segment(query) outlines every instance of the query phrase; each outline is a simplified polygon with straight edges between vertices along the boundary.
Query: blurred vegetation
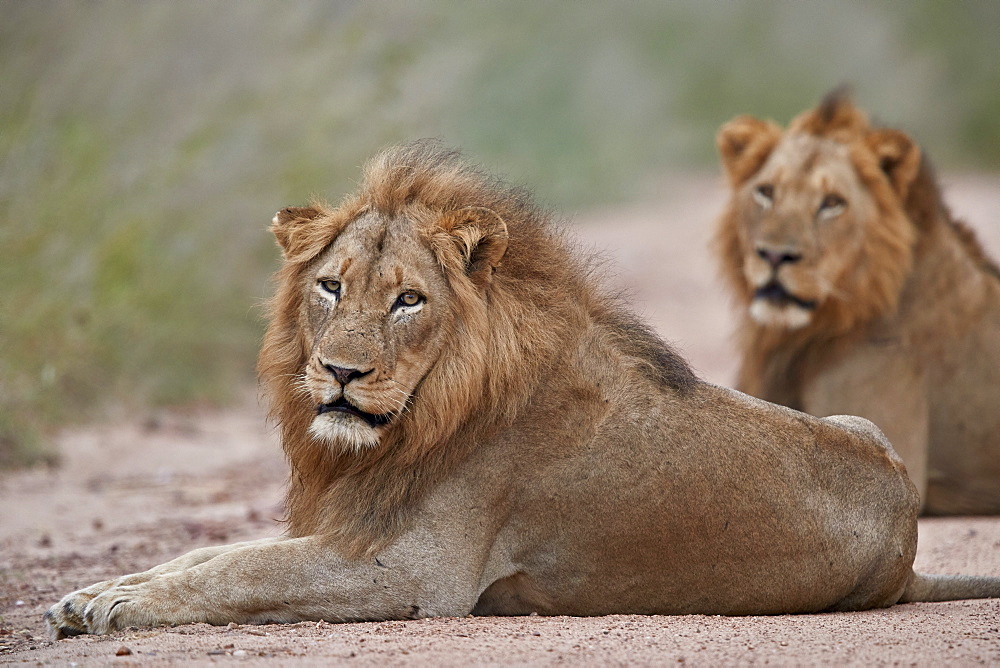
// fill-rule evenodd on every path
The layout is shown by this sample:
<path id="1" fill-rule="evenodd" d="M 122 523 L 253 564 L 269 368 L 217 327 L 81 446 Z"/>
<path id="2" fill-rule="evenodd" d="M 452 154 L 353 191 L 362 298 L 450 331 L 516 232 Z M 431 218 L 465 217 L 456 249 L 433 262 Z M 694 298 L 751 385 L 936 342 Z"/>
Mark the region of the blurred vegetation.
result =
<path id="1" fill-rule="evenodd" d="M 354 187 L 363 159 L 387 143 L 434 135 L 535 189 L 543 201 L 569 211 L 647 194 L 656 174 L 679 168 L 715 169 L 713 134 L 720 123 L 739 112 L 787 120 L 837 83 L 853 83 L 859 101 L 877 117 L 912 131 L 947 168 L 996 168 L 1000 160 L 1000 63 L 997 56 L 1000 4 L 992 0 L 846 3 L 737 0 L 490 2 L 264 2 L 177 0 L 171 2 L 0 0 L 0 466 L 50 456 L 43 445 L 52 429 L 104 415 L 109 405 L 140 411 L 156 405 L 226 400 L 252 379 L 255 352 L 263 326 L 259 309 L 278 256 L 265 228 L 274 210 L 318 195 L 334 200 Z"/>

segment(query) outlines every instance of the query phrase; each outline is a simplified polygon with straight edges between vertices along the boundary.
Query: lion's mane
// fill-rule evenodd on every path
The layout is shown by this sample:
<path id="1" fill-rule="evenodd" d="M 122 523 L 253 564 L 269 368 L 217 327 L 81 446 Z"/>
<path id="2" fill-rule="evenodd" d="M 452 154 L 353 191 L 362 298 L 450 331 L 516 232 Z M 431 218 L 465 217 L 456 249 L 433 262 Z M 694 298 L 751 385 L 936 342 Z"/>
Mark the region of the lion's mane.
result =
<path id="1" fill-rule="evenodd" d="M 952 216 L 944 201 L 928 158 L 898 130 L 872 127 L 866 115 L 851 102 L 848 88 L 838 88 L 826 96 L 817 107 L 792 120 L 786 133 L 804 133 L 846 144 L 852 165 L 876 204 L 876 215 L 863 226 L 864 240 L 845 274 L 830 278 L 837 287 L 804 327 L 793 330 L 764 326 L 745 316 L 737 334 L 742 363 L 736 386 L 759 397 L 763 386 L 799 387 L 807 381 L 803 369 L 818 369 L 862 335 L 866 324 L 896 310 L 914 266 L 942 234 L 954 236 L 972 259 L 988 272 L 1000 277 L 1000 272 L 983 250 L 972 230 Z M 743 266 L 747 252 L 740 235 L 743 210 L 735 196 L 728 201 L 718 221 L 714 243 L 723 278 L 740 304 L 750 304 L 755 290 L 744 278 Z M 729 168 L 733 190 L 759 169 L 783 136 L 780 126 L 766 122 L 766 130 L 749 133 L 744 137 L 730 132 L 727 142 L 720 132 L 719 149 L 723 156 L 737 155 L 735 168 Z M 767 399 L 801 409 L 793 392 L 785 396 L 771 396 Z M 787 382 L 773 383 L 776 376 L 786 376 Z"/>
<path id="2" fill-rule="evenodd" d="M 276 275 L 277 290 L 270 306 L 270 321 L 257 366 L 291 468 L 286 507 L 290 535 L 336 534 L 353 554 L 376 550 L 404 527 L 408 511 L 481 440 L 510 424 L 531 400 L 538 378 L 549 372 L 576 332 L 586 326 L 585 308 L 601 322 L 646 373 L 662 383 L 683 389 L 695 379 L 686 363 L 615 301 L 595 288 L 593 265 L 575 260 L 566 240 L 525 192 L 489 176 L 431 140 L 386 150 L 367 163 L 361 188 L 334 208 L 317 202 L 307 209 L 285 211 L 293 220 L 273 229 L 285 248 L 285 262 Z M 366 453 L 337 452 L 312 437 L 308 430 L 315 409 L 295 386 L 310 349 L 301 334 L 302 277 L 310 265 L 349 222 L 368 211 L 409 218 L 419 224 L 447 279 L 459 314 L 444 355 L 424 379 L 393 437 Z M 462 225 L 469 215 L 503 222 L 509 237 L 506 254 L 483 293 L 467 277 L 470 252 L 479 234 Z"/>

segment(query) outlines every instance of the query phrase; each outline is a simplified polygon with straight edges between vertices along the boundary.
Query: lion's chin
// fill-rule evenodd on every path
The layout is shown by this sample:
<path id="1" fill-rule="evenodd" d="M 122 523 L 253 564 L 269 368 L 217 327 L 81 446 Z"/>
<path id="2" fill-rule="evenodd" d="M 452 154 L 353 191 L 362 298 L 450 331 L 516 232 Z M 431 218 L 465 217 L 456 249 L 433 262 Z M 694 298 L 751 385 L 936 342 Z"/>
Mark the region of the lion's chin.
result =
<path id="1" fill-rule="evenodd" d="M 789 291 L 778 281 L 773 279 L 756 289 L 750 308 L 750 315 L 758 323 L 766 326 L 782 328 L 790 330 L 802 328 L 810 322 L 817 305 L 816 301 L 802 298 Z"/>
<path id="2" fill-rule="evenodd" d="M 378 445 L 380 438 L 377 430 L 358 417 L 344 413 L 323 413 L 314 418 L 309 429 L 310 434 L 317 439 L 325 442 L 333 447 L 352 452 L 360 452 L 373 448 Z"/>
<path id="3" fill-rule="evenodd" d="M 780 303 L 764 298 L 757 298 L 751 303 L 749 311 L 752 318 L 761 325 L 792 330 L 804 327 L 811 321 L 814 310 L 810 308 L 805 308 L 797 304 L 788 302 Z"/>

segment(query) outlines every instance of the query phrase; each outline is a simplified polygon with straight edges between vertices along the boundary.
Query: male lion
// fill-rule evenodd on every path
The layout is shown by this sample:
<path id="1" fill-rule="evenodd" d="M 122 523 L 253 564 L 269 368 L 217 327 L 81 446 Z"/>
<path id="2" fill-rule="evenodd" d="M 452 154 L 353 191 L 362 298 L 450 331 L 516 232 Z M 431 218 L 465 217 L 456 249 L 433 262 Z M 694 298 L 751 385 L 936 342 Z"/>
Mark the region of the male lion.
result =
<path id="1" fill-rule="evenodd" d="M 156 624 L 375 620 L 475 614 L 717 613 L 730 615 L 864 609 L 905 601 L 1000 596 L 1000 578 L 916 575 L 911 568 L 916 546 L 917 495 L 896 454 L 872 423 L 853 417 L 816 418 L 699 381 L 680 358 L 620 305 L 597 290 L 590 266 L 578 260 L 525 195 L 483 174 L 433 143 L 421 142 L 384 152 L 369 163 L 360 192 L 334 208 L 318 205 L 282 210 L 272 224 L 285 258 L 259 365 L 292 467 L 287 500 L 289 537 L 201 549 L 140 574 L 107 581 L 68 595 L 45 615 L 55 637 Z"/>
<path id="2" fill-rule="evenodd" d="M 743 360 L 736 387 L 744 392 L 816 415 L 855 414 L 873 420 L 899 452 L 924 501 L 925 512 L 936 514 L 1000 514 L 1000 275 L 969 229 L 951 217 L 926 159 L 911 139 L 898 130 L 874 128 L 841 90 L 830 93 L 818 107 L 795 118 L 785 132 L 775 124 L 744 116 L 724 124 L 718 135 L 718 147 L 732 187 L 732 196 L 718 224 L 716 246 L 726 280 L 745 308 L 738 336 Z"/>

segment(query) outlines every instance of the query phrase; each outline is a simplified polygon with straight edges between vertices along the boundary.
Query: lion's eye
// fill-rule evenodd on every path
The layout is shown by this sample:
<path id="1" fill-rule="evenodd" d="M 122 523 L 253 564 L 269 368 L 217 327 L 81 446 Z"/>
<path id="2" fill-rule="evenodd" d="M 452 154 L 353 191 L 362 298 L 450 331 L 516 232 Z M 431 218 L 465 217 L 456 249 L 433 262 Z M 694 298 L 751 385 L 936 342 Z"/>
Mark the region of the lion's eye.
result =
<path id="1" fill-rule="evenodd" d="M 341 287 L 341 282 L 334 279 L 322 279 L 317 282 L 323 290 L 331 294 L 339 294 Z"/>
<path id="2" fill-rule="evenodd" d="M 753 197 L 761 206 L 768 207 L 773 203 L 774 193 L 774 189 L 773 185 L 764 183 L 757 186 L 753 191 Z"/>
<path id="3" fill-rule="evenodd" d="M 826 195 L 821 202 L 817 214 L 819 218 L 829 218 L 837 215 L 846 208 L 847 203 L 845 199 L 839 195 L 831 193 Z"/>
<path id="4" fill-rule="evenodd" d="M 841 207 L 846 205 L 846 200 L 842 197 L 836 194 L 827 194 L 820 203 L 820 209 L 831 209 Z"/>
<path id="5" fill-rule="evenodd" d="M 413 291 L 406 291 L 399 295 L 393 308 L 408 307 L 416 306 L 424 301 L 424 297 Z"/>

